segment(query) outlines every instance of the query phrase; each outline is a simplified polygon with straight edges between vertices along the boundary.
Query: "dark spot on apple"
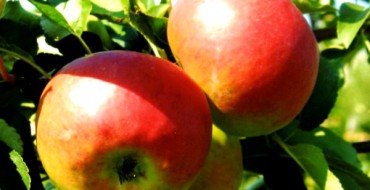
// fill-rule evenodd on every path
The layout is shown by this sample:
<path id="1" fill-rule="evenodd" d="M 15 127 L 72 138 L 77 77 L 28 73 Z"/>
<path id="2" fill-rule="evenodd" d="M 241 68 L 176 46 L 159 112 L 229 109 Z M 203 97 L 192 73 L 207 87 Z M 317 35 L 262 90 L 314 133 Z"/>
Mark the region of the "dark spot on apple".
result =
<path id="1" fill-rule="evenodd" d="M 135 156 L 131 155 L 123 158 L 122 162 L 117 166 L 117 170 L 120 182 L 122 184 L 125 182 L 129 182 L 135 180 L 137 177 L 142 176 L 142 172 L 140 171 L 140 167 L 138 166 L 138 162 Z"/>

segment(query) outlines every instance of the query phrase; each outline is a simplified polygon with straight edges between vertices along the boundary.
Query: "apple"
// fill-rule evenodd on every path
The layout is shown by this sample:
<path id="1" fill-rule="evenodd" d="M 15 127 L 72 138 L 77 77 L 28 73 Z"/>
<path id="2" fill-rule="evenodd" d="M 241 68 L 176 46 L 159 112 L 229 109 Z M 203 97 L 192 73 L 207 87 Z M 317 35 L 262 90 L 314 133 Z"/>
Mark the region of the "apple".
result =
<path id="1" fill-rule="evenodd" d="M 170 48 L 184 70 L 206 93 L 210 101 L 214 123 L 229 134 L 247 137 L 265 135 L 269 134 L 281 128 L 297 116 L 307 102 L 316 81 L 318 70 L 318 46 L 312 31 L 301 13 L 290 0 L 259 1 L 255 0 L 177 0 L 170 13 L 168 23 L 167 31 Z"/>
<path id="2" fill-rule="evenodd" d="M 228 135 L 224 132 L 215 126 L 213 126 L 211 147 L 205 164 L 200 174 L 192 185 L 189 190 L 238 190 L 241 184 L 242 178 L 243 167 L 242 162 L 242 152 L 240 142 L 237 137 Z"/>
<path id="3" fill-rule="evenodd" d="M 65 190 L 114 190 L 118 189 L 133 190 L 150 190 L 187 189 L 195 179 L 202 167 L 208 154 L 211 142 L 212 132 L 212 126 L 211 115 L 205 95 L 198 85 L 178 67 L 169 61 L 142 53 L 126 51 L 106 51 L 80 58 L 70 63 L 59 71 L 49 82 L 43 91 L 38 108 L 36 124 L 36 135 L 37 147 L 40 159 L 48 175 L 58 188 Z"/>

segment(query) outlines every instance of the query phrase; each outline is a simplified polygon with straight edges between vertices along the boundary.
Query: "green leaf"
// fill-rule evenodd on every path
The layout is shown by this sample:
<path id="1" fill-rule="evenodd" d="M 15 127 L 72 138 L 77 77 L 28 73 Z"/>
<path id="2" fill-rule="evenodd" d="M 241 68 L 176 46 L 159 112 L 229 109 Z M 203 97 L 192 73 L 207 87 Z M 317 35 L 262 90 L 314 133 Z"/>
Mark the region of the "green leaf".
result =
<path id="1" fill-rule="evenodd" d="M 6 3 L 6 0 L 0 0 L 0 19 L 1 17 Z"/>
<path id="2" fill-rule="evenodd" d="M 368 190 L 370 187 L 370 178 L 358 168 L 341 160 L 342 159 L 337 159 L 329 157 L 326 157 L 327 162 L 328 161 L 330 169 L 339 180 L 345 190 Z"/>
<path id="3" fill-rule="evenodd" d="M 358 32 L 369 16 L 370 12 L 370 8 L 365 8 L 359 5 L 351 3 L 343 3 L 340 8 L 339 14 L 339 19 L 337 25 L 337 31 L 338 37 L 341 41 L 346 49 L 347 48 L 351 45 L 352 42 L 355 38 Z"/>
<path id="4" fill-rule="evenodd" d="M 20 23 L 17 21 L 12 20 L 12 19 L 11 19 L 4 18 L 0 19 L 0 37 L 4 38 L 9 43 L 17 46 L 23 50 L 33 55 L 37 53 L 38 46 L 37 42 L 37 38 L 41 33 L 40 26 L 34 28 L 31 26 L 26 25 L 26 23 Z M 26 36 L 26 38 L 22 38 L 19 36 Z M 28 23 L 31 24 L 33 23 Z"/>
<path id="5" fill-rule="evenodd" d="M 51 5 L 44 2 L 33 0 L 29 0 L 33 5 L 39 9 L 39 10 L 43 15 L 45 17 L 55 24 L 63 28 L 71 33 L 74 33 L 73 29 L 71 27 L 68 23 L 66 19 L 56 8 Z"/>
<path id="6" fill-rule="evenodd" d="M 16 168 L 18 172 L 21 176 L 22 180 L 25 185 L 27 189 L 28 190 L 30 189 L 31 183 L 31 178 L 29 174 L 29 170 L 25 162 L 24 163 L 22 156 L 16 151 L 14 150 L 9 153 L 10 154 L 10 158 L 16 166 Z"/>
<path id="7" fill-rule="evenodd" d="M 97 21 L 89 21 L 88 24 L 88 31 L 92 32 L 98 35 L 102 41 L 104 47 L 108 49 L 112 49 L 113 47 L 113 42 L 111 38 L 112 38 L 109 34 L 106 28 L 103 23 L 99 20 L 95 20 Z"/>
<path id="8" fill-rule="evenodd" d="M 90 1 L 88 0 L 70 0 L 65 3 L 58 5 L 59 10 L 67 21 L 69 25 L 73 30 L 73 34 L 80 36 L 87 26 L 88 18 L 92 9 L 92 5 Z"/>
<path id="9" fill-rule="evenodd" d="M 155 6 L 149 9 L 146 13 L 151 16 L 156 17 L 164 17 L 168 12 L 170 8 L 170 4 L 162 4 Z"/>
<path id="10" fill-rule="evenodd" d="M 156 56 L 164 58 L 167 58 L 164 48 L 168 47 L 167 39 L 166 34 L 166 28 L 168 19 L 164 17 L 154 17 L 144 13 L 139 7 L 136 3 L 138 2 L 134 0 L 122 0 L 122 5 L 126 14 L 129 16 L 129 22 L 132 27 L 145 37 L 148 42 L 152 48 Z"/>
<path id="11" fill-rule="evenodd" d="M 122 2 L 121 1 L 113 0 L 91 0 L 91 2 L 93 6 L 93 11 L 99 11 L 97 12 L 104 10 L 104 12 L 112 14 L 115 16 L 117 15 L 115 14 L 119 14 L 123 12 Z"/>
<path id="12" fill-rule="evenodd" d="M 20 48 L 19 47 L 12 44 L 8 44 L 0 35 L 0 50 L 13 56 L 21 59 L 26 62 L 31 66 L 41 73 L 41 74 L 47 78 L 51 78 L 49 74 L 47 73 L 40 67 L 36 64 L 33 58 L 28 52 L 24 51 Z"/>
<path id="13" fill-rule="evenodd" d="M 343 79 L 340 74 L 342 70 L 342 64 L 336 62 L 330 61 L 322 57 L 320 60 L 318 76 L 313 92 L 310 97 L 308 101 L 298 117 L 300 121 L 300 125 L 299 127 L 305 130 L 311 130 L 320 126 L 320 125 L 328 116 L 336 101 L 337 96 L 339 91 L 343 84 Z"/>
<path id="14" fill-rule="evenodd" d="M 354 167 L 360 168 L 360 163 L 358 159 L 356 150 L 352 146 L 351 144 L 347 142 L 342 138 L 334 133 L 329 129 L 321 127 L 315 129 L 311 131 L 304 131 L 300 129 L 295 127 L 294 125 L 290 125 L 283 129 L 278 132 L 281 137 L 287 143 L 293 145 L 297 144 L 306 143 L 311 144 L 322 149 L 327 157 L 337 158 L 341 159 Z"/>
<path id="15" fill-rule="evenodd" d="M 8 1 L 4 10 L 2 19 L 8 19 L 24 25 L 24 27 L 28 27 L 28 31 L 26 32 L 32 31 L 34 32 L 35 31 L 40 27 L 39 24 L 40 20 L 39 16 L 36 15 L 28 12 L 22 7 L 19 1 Z"/>
<path id="16" fill-rule="evenodd" d="M 124 12 L 127 16 L 128 15 L 130 14 L 131 0 L 121 0 L 121 4 Z"/>
<path id="17" fill-rule="evenodd" d="M 302 13 L 306 13 L 323 12 L 335 12 L 336 10 L 333 6 L 325 4 L 326 5 L 323 5 L 318 2 L 314 0 L 292 0 Z"/>
<path id="18" fill-rule="evenodd" d="M 57 40 L 59 40 L 65 37 L 70 34 L 80 37 L 82 33 L 87 28 L 88 18 L 92 9 L 92 5 L 89 0 L 71 0 L 67 2 L 59 4 L 56 8 L 49 4 L 43 3 L 36 1 L 32 0 L 32 2 L 43 14 L 41 21 L 41 25 L 45 32 L 51 37 Z"/>
<path id="19" fill-rule="evenodd" d="M 155 5 L 155 4 L 154 0 L 134 0 L 136 5 L 140 8 L 140 10 L 144 12 L 145 13 Z"/>
<path id="20" fill-rule="evenodd" d="M 71 32 L 64 28 L 56 24 L 47 18 L 43 16 L 42 15 L 40 23 L 43 30 L 47 36 L 57 41 L 58 41 L 71 34 Z"/>
<path id="21" fill-rule="evenodd" d="M 103 19 L 108 19 L 109 17 L 113 18 L 116 17 L 116 19 L 121 19 L 125 17 L 125 14 L 123 10 L 123 7 L 120 1 L 112 0 L 107 1 L 99 0 L 96 0 L 92 1 L 92 7 L 91 14 L 94 15 L 100 15 L 104 16 Z"/>
<path id="22" fill-rule="evenodd" d="M 307 144 L 302 144 L 290 145 L 286 144 L 281 140 L 279 136 L 275 135 L 274 134 L 274 138 L 283 149 L 287 152 L 290 157 L 294 159 L 297 164 L 310 176 L 321 189 L 325 189 L 325 186 L 327 178 L 329 167 L 324 155 L 321 149 L 313 145 Z"/>
<path id="23" fill-rule="evenodd" d="M 4 142 L 7 146 L 16 151 L 20 154 L 23 154 L 23 143 L 21 137 L 17 132 L 15 128 L 11 127 L 2 119 L 0 119 L 0 132 L 1 130 L 0 137 L 0 141 Z"/>

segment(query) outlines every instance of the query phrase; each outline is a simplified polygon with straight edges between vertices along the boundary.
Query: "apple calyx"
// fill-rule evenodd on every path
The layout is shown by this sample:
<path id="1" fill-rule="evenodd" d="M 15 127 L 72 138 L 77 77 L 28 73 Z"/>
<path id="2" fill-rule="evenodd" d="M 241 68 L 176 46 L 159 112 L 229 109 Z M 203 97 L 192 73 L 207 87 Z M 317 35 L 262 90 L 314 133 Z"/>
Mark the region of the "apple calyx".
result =
<path id="1" fill-rule="evenodd" d="M 145 176 L 145 174 L 142 170 L 136 156 L 132 155 L 127 155 L 129 156 L 125 156 L 118 166 L 116 167 L 118 173 L 119 179 L 121 185 L 126 182 L 130 182 L 133 181 L 139 177 L 141 177 Z"/>

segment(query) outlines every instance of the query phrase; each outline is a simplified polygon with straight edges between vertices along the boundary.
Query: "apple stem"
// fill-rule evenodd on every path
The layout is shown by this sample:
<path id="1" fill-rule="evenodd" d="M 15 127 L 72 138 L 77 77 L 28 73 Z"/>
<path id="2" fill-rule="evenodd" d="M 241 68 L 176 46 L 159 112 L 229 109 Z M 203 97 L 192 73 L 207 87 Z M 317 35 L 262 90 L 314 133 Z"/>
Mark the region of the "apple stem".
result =
<path id="1" fill-rule="evenodd" d="M 125 182 L 129 182 L 135 180 L 137 177 L 142 175 L 139 170 L 138 167 L 138 161 L 132 156 L 126 156 L 123 160 L 121 164 L 117 166 L 117 170 L 119 177 L 120 183 L 122 184 Z"/>

